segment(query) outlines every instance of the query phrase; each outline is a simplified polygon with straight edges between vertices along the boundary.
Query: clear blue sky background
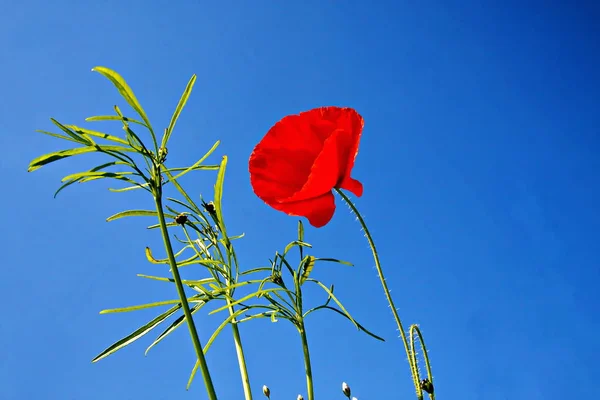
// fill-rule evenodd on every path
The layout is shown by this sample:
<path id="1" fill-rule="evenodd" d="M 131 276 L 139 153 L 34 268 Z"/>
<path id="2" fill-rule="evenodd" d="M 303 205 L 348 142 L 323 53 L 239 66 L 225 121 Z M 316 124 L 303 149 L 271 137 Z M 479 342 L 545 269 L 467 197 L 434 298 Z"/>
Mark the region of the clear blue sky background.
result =
<path id="1" fill-rule="evenodd" d="M 177 1 L 109 1 L 97 2 L 53 1 L 4 2 L 0 14 L 1 63 L 0 130 L 3 232 L 1 246 L 3 276 L 0 285 L 4 306 L 0 326 L 0 398 L 8 400 L 49 399 L 203 399 L 206 395 L 200 379 L 186 392 L 184 388 L 195 357 L 186 330 L 181 329 L 144 357 L 142 352 L 158 332 L 96 364 L 89 362 L 99 351 L 153 317 L 157 310 L 117 315 L 98 315 L 101 309 L 176 298 L 172 286 L 135 277 L 137 273 L 167 275 L 166 269 L 146 263 L 143 250 L 147 244 L 161 254 L 157 232 L 143 229 L 150 220 L 135 219 L 106 223 L 104 218 L 123 209 L 151 207 L 151 200 L 138 194 L 111 194 L 103 183 L 80 185 L 52 199 L 62 176 L 97 165 L 97 156 L 64 161 L 29 175 L 25 171 L 31 158 L 66 146 L 33 130 L 53 128 L 48 117 L 80 125 L 87 116 L 111 113 L 113 104 L 125 105 L 109 82 L 89 69 L 101 64 L 119 71 L 130 83 L 156 127 L 165 127 L 188 78 L 195 72 L 199 79 L 170 145 L 169 161 L 178 167 L 194 162 L 218 138 L 223 143 L 213 161 L 225 153 L 231 158 L 226 181 L 225 213 L 230 231 L 247 233 L 236 247 L 247 267 L 259 266 L 295 236 L 296 219 L 271 210 L 251 193 L 246 162 L 254 145 L 280 117 L 322 105 L 354 106 L 367 120 L 354 175 L 365 184 L 365 194 L 358 202 L 374 235 L 404 323 L 421 323 L 431 354 L 439 399 L 593 399 L 598 393 L 600 247 L 599 42 L 599 8 L 591 2 L 443 1 Z M 332 222 L 325 229 L 307 229 L 307 241 L 314 243 L 314 254 L 352 260 L 354 268 L 325 264 L 313 272 L 323 282 L 335 283 L 340 297 L 358 320 L 389 340 L 385 343 L 374 341 L 334 315 L 315 314 L 308 324 L 318 399 L 341 399 L 340 383 L 347 380 L 359 399 L 414 398 L 407 366 L 365 242 L 347 209 L 341 204 Z M 305 392 L 301 349 L 292 327 L 260 320 L 241 326 L 255 392 L 268 383 L 276 400 L 289 399 Z M 208 355 L 221 399 L 243 398 L 230 335 L 226 330 Z M 214 173 L 197 173 L 183 182 L 191 193 L 211 197 Z M 220 318 L 200 316 L 198 322 L 204 341 Z M 87 125 L 120 134 L 118 124 Z M 188 269 L 185 277 L 203 277 L 200 269 Z"/>

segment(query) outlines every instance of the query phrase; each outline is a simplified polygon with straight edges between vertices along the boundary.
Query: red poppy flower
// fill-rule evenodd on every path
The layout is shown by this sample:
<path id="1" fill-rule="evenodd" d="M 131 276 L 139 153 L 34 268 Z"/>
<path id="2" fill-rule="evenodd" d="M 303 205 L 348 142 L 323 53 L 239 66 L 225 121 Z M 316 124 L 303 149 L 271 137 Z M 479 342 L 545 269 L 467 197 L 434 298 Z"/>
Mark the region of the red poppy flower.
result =
<path id="1" fill-rule="evenodd" d="M 359 143 L 364 123 L 363 119 L 353 108 L 322 107 L 283 118 L 272 127 L 254 149 L 249 161 L 249 167 L 251 182 L 255 194 L 270 206 L 289 215 L 306 217 L 312 226 L 321 227 L 330 221 L 335 210 L 335 204 L 332 189 L 337 188 L 345 189 L 360 197 L 363 191 L 362 184 L 350 176 L 359 147 Z"/>

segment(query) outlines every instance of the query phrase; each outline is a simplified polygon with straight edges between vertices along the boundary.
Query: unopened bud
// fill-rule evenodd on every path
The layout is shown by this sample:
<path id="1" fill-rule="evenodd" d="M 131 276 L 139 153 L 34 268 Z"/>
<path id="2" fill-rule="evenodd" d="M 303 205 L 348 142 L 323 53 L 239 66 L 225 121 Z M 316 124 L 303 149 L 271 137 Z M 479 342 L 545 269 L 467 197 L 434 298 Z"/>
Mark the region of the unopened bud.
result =
<path id="1" fill-rule="evenodd" d="M 215 206 L 213 202 L 209 202 L 209 203 L 204 204 L 204 207 L 207 212 L 211 213 L 211 214 L 215 212 Z"/>
<path id="2" fill-rule="evenodd" d="M 297 400 L 304 400 L 303 396 L 300 394 L 297 396 Z"/>
<path id="3" fill-rule="evenodd" d="M 421 389 L 429 394 L 433 394 L 434 390 L 433 383 L 428 379 L 423 379 L 420 383 L 420 387 Z"/>
<path id="4" fill-rule="evenodd" d="M 263 389 L 263 393 L 269 400 L 270 398 L 270 389 L 265 385 L 263 385 L 262 391 Z"/>
<path id="5" fill-rule="evenodd" d="M 188 217 L 183 212 L 175 217 L 175 220 L 177 224 L 183 225 L 188 221 Z"/>
<path id="6" fill-rule="evenodd" d="M 343 382 L 342 387 L 342 391 L 343 393 L 346 397 L 350 398 L 351 394 L 351 390 L 349 386 L 346 382 Z"/>

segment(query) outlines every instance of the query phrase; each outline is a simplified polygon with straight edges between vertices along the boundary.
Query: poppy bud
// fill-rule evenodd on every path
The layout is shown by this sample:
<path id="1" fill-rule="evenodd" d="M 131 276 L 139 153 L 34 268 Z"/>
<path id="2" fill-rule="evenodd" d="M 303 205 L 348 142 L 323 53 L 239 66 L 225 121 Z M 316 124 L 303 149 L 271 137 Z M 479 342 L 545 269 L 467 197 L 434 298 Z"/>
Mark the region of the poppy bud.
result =
<path id="1" fill-rule="evenodd" d="M 346 382 L 343 382 L 342 387 L 342 391 L 343 393 L 346 397 L 350 398 L 351 394 L 351 390 L 349 386 Z"/>
<path id="2" fill-rule="evenodd" d="M 269 400 L 270 398 L 270 389 L 265 385 L 263 385 L 262 391 L 263 389 L 263 393 Z"/>
<path id="3" fill-rule="evenodd" d="M 423 379 L 420 383 L 420 387 L 421 389 L 429 394 L 433 394 L 434 390 L 433 383 L 428 379 Z"/>
<path id="4" fill-rule="evenodd" d="M 303 396 L 300 394 L 299 394 L 297 398 L 297 400 L 304 400 Z"/>
<path id="5" fill-rule="evenodd" d="M 211 213 L 211 214 L 215 212 L 215 206 L 213 202 L 209 202 L 204 204 L 204 207 L 207 212 Z"/>
<path id="6" fill-rule="evenodd" d="M 188 221 L 188 217 L 183 212 L 175 217 L 175 220 L 177 224 L 183 225 Z"/>

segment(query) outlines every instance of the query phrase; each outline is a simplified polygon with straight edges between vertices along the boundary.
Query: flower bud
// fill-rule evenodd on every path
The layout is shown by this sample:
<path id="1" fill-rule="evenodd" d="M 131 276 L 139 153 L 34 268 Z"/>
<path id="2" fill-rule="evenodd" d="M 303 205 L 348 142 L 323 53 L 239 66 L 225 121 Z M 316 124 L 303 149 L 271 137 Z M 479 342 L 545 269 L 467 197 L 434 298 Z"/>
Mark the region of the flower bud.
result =
<path id="1" fill-rule="evenodd" d="M 420 387 L 421 389 L 429 394 L 433 394 L 434 390 L 433 383 L 428 379 L 423 379 L 420 383 Z"/>
<path id="2" fill-rule="evenodd" d="M 346 397 L 350 398 L 351 394 L 351 392 L 350 388 L 346 382 L 343 382 L 342 387 L 342 391 L 343 393 Z"/>
<path id="3" fill-rule="evenodd" d="M 300 394 L 299 394 L 297 398 L 297 400 L 304 400 L 303 396 Z"/>
<path id="4" fill-rule="evenodd" d="M 211 202 L 204 204 L 204 207 L 207 212 L 211 213 L 211 214 L 215 212 L 215 206 L 213 202 L 211 200 Z"/>
<path id="5" fill-rule="evenodd" d="M 187 222 L 188 218 L 183 212 L 175 217 L 175 222 L 178 224 L 183 225 Z"/>
<path id="6" fill-rule="evenodd" d="M 265 385 L 263 385 L 262 391 L 263 389 L 263 393 L 269 400 L 270 398 L 270 389 Z"/>

